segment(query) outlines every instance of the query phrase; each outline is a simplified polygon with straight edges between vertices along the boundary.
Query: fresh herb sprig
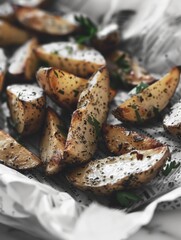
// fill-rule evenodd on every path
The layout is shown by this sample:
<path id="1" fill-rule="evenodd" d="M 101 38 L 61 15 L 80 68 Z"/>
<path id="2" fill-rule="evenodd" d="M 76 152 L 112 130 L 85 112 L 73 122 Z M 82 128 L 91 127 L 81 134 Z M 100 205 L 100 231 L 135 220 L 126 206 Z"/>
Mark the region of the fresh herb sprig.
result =
<path id="1" fill-rule="evenodd" d="M 149 86 L 147 83 L 142 82 L 139 84 L 129 92 L 129 95 L 132 96 L 140 93 Z"/>
<path id="2" fill-rule="evenodd" d="M 164 168 L 163 167 L 162 173 L 164 176 L 168 176 L 172 170 L 178 168 L 180 166 L 180 162 L 177 163 L 176 161 L 172 161 L 168 163 L 167 163 Z"/>
<path id="3" fill-rule="evenodd" d="M 99 120 L 98 122 L 97 119 L 92 116 L 89 115 L 88 118 L 88 122 L 94 127 L 96 134 L 97 138 L 99 136 L 101 128 Z"/>
<path id="4" fill-rule="evenodd" d="M 141 200 L 142 200 L 140 196 L 136 195 L 135 193 L 123 191 L 119 191 L 121 192 L 117 192 L 116 197 L 116 198 L 118 202 L 121 206 L 122 207 L 126 208 L 129 207 L 135 203 L 140 201 Z"/>
<path id="5" fill-rule="evenodd" d="M 120 67 L 123 72 L 127 74 L 129 74 L 130 73 L 132 69 L 131 70 L 131 65 L 126 59 L 126 55 L 124 54 L 122 55 L 116 59 L 115 63 L 116 63 L 118 67 Z"/>
<path id="6" fill-rule="evenodd" d="M 87 17 L 81 15 L 79 16 L 75 16 L 76 23 L 77 22 L 78 22 L 81 28 L 81 30 L 82 30 L 80 35 L 76 36 L 76 42 L 80 44 L 84 44 L 87 43 L 89 44 L 94 37 L 95 37 L 98 30 L 96 25 Z"/>

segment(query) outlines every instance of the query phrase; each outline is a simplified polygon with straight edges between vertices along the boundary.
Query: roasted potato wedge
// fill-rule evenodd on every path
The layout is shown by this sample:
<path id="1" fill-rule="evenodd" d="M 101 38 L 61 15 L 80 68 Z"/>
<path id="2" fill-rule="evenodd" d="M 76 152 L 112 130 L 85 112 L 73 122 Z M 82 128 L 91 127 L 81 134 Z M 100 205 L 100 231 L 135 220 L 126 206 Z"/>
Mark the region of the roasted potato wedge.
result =
<path id="1" fill-rule="evenodd" d="M 156 148 L 162 146 L 163 144 L 154 139 L 138 133 L 134 131 L 130 131 L 126 129 L 120 125 L 115 125 L 105 124 L 103 127 L 103 133 L 105 142 L 107 147 L 110 152 L 116 155 L 119 155 L 127 153 L 135 149 L 136 150 L 144 150 Z"/>
<path id="2" fill-rule="evenodd" d="M 164 165 L 166 161 L 170 156 L 170 153 L 168 148 L 164 146 L 161 147 L 147 150 L 135 150 L 120 156 L 113 157 L 109 157 L 99 160 L 92 161 L 81 167 L 75 169 L 66 175 L 68 179 L 74 186 L 83 190 L 90 190 L 96 193 L 101 194 L 108 194 L 114 191 L 128 189 L 133 188 L 137 188 L 148 182 L 156 176 L 159 171 Z"/>
<path id="3" fill-rule="evenodd" d="M 116 23 L 112 23 L 108 25 L 99 30 L 98 31 L 95 38 L 93 39 L 92 43 L 95 48 L 104 53 L 114 50 L 118 45 L 120 42 L 120 36 L 119 27 Z"/>
<path id="4" fill-rule="evenodd" d="M 17 50 L 16 51 L 10 60 L 9 63 L 8 71 L 11 76 L 12 77 L 22 79 L 26 81 L 28 81 L 32 80 L 38 67 L 38 59 L 35 54 L 34 51 L 34 47 L 35 49 L 38 45 L 38 43 L 36 39 L 34 38 L 27 42 Z"/>
<path id="5" fill-rule="evenodd" d="M 107 55 L 106 59 L 108 68 L 110 72 L 111 81 L 115 82 L 116 80 L 116 85 L 120 88 L 121 84 L 135 86 L 142 82 L 145 83 L 149 84 L 154 82 L 156 80 L 142 67 L 141 67 L 136 59 L 131 57 L 128 53 L 118 50 L 116 50 Z"/>
<path id="6" fill-rule="evenodd" d="M 40 159 L 24 147 L 21 145 L 14 139 L 9 135 L 6 133 L 2 131 L 0 131 L 0 162 L 4 163 L 6 165 L 18 170 L 22 170 L 31 169 L 36 167 L 41 164 L 41 163 Z"/>
<path id="7" fill-rule="evenodd" d="M 27 41 L 30 37 L 29 33 L 28 33 L 25 31 L 12 25 L 11 24 L 6 22 L 2 20 L 0 20 L 0 46 L 1 46 L 16 45 L 22 44 Z"/>
<path id="8" fill-rule="evenodd" d="M 164 128 L 170 132 L 171 134 L 176 135 L 180 135 L 181 133 L 181 99 L 180 101 L 173 105 L 169 114 L 168 114 L 164 117 L 163 122 Z"/>
<path id="9" fill-rule="evenodd" d="M 40 156 L 43 163 L 45 164 L 46 170 L 45 170 L 48 175 L 54 174 L 56 173 L 62 168 L 63 164 L 63 154 L 65 145 L 66 137 L 66 129 L 62 121 L 59 117 L 54 111 L 54 110 L 49 107 L 48 106 L 46 118 L 46 122 L 43 135 L 40 144 Z"/>
<path id="10" fill-rule="evenodd" d="M 61 68 L 61 69 L 80 77 L 86 77 L 91 75 L 92 74 L 102 66 L 106 64 L 104 57 L 97 51 L 92 48 L 89 48 L 85 46 L 74 43 L 68 42 L 58 42 L 54 43 L 51 43 L 43 45 L 34 50 L 35 51 L 38 57 L 42 60 L 46 62 L 51 66 Z"/>
<path id="11" fill-rule="evenodd" d="M 76 106 L 79 97 L 81 93 L 86 87 L 88 83 L 86 79 L 78 77 L 74 75 L 54 67 L 50 67 L 52 68 L 40 68 L 37 72 L 36 76 L 38 83 L 44 90 L 47 95 L 53 100 L 58 103 L 61 107 L 68 108 L 68 109 Z"/>
<path id="12" fill-rule="evenodd" d="M 44 11 L 37 8 L 25 7 L 17 7 L 15 13 L 16 17 L 20 23 L 29 28 L 35 30 L 39 32 L 46 33 L 52 35 L 56 35 L 60 36 L 69 34 L 75 32 L 78 28 L 78 26 L 73 24 L 62 17 L 57 15 L 58 16 L 56 16 Z"/>
<path id="13" fill-rule="evenodd" d="M 6 70 L 7 64 L 7 57 L 6 57 L 2 48 L 0 48 L 0 93 L 1 93 L 3 88 L 5 77 Z"/>
<path id="14" fill-rule="evenodd" d="M 77 110 L 73 113 L 69 130 L 65 147 L 64 155 L 64 159 L 65 163 L 69 164 L 78 163 L 82 163 L 87 161 L 91 159 L 94 154 L 96 150 L 98 136 L 103 123 L 106 119 L 108 111 L 109 87 L 109 78 L 107 68 L 103 67 L 96 72 L 92 77 L 89 83 L 88 88 L 83 91 L 80 96 Z"/>
<path id="15" fill-rule="evenodd" d="M 127 100 L 119 106 L 113 111 L 113 114 L 117 119 L 125 121 L 134 122 L 144 122 L 144 121 L 154 117 L 166 107 L 174 93 L 176 89 L 180 79 L 180 70 L 177 66 L 171 70 L 171 71 L 158 81 L 151 85 L 145 89 L 140 93 L 131 97 L 131 98 Z"/>
<path id="16" fill-rule="evenodd" d="M 7 87 L 6 93 L 7 95 L 7 100 L 10 113 L 15 128 L 19 134 L 24 135 L 28 135 L 37 132 L 40 128 L 42 124 L 44 118 L 46 103 L 45 97 L 41 88 L 28 84 L 22 85 L 18 84 L 14 84 Z"/>
<path id="17" fill-rule="evenodd" d="M 4 2 L 0 4 L 0 19 L 1 19 L 5 20 L 10 21 L 14 20 L 14 10 L 12 6 L 9 2 Z"/>

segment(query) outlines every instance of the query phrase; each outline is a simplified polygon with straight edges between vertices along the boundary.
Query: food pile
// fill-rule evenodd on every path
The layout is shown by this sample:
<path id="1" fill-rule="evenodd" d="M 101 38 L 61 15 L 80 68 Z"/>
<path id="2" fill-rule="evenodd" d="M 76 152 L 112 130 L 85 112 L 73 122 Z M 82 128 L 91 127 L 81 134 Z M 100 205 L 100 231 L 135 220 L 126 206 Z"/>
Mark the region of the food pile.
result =
<path id="1" fill-rule="evenodd" d="M 47 176 L 59 173 L 66 175 L 69 182 L 81 190 L 89 190 L 97 194 L 110 194 L 114 192 L 137 188 L 153 179 L 162 170 L 166 175 L 173 169 L 178 167 L 179 163 L 170 161 L 171 156 L 168 146 L 154 139 L 124 127 L 126 123 L 137 124 L 141 126 L 145 123 L 149 125 L 151 119 L 156 118 L 161 111 L 165 108 L 176 91 L 180 78 L 180 67 L 175 67 L 159 80 L 155 79 L 140 65 L 138 61 L 127 53 L 120 50 L 120 38 L 119 27 L 114 23 L 101 27 L 96 26 L 88 17 L 81 13 L 55 14 L 46 10 L 50 1 L 37 1 L 21 4 L 18 0 L 11 4 L 6 2 L 0 5 L 0 87 L 1 97 L 5 95 L 9 110 L 13 127 L 20 136 L 29 137 L 37 132 L 42 135 L 39 147 L 39 157 L 32 153 L 4 131 L 0 130 L 0 161 L 4 164 L 18 170 L 25 170 L 39 167 L 43 168 Z M 178 102 L 165 117 L 163 121 L 163 127 L 172 134 L 176 135 L 181 133 L 180 102 Z M 115 125 L 106 123 L 111 104 L 115 97 L 123 89 L 132 89 L 129 98 L 114 109 L 112 113 L 121 123 Z M 104 140 L 105 145 L 110 155 L 103 159 L 93 159 L 99 146 L 100 139 Z M 63 110 L 61 116 L 48 104 L 52 101 Z M 71 119 L 70 124 L 64 121 L 63 111 L 67 112 Z M 12 47 L 11 56 L 7 57 L 6 52 Z"/>

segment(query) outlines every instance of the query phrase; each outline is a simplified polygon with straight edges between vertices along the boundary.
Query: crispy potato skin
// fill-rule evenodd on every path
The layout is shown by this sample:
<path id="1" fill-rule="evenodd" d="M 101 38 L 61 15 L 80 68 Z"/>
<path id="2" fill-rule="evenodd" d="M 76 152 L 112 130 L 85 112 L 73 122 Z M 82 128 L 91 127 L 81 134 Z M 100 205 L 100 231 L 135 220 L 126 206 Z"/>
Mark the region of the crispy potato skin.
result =
<path id="1" fill-rule="evenodd" d="M 11 136 L 6 133 L 2 131 L 0 131 L 0 161 L 6 165 L 18 170 L 24 170 L 34 168 L 40 165 L 41 163 L 40 159 L 21 145 L 17 142 Z"/>
<path id="2" fill-rule="evenodd" d="M 55 174 L 61 170 L 63 166 L 63 155 L 66 138 L 62 133 L 60 129 L 60 127 L 65 128 L 65 127 L 62 121 L 59 117 L 54 111 L 54 110 L 49 107 L 47 109 L 46 121 L 45 125 L 44 130 L 40 144 L 40 153 L 41 159 L 45 166 L 46 172 L 49 175 Z"/>
<path id="3" fill-rule="evenodd" d="M 89 48 L 85 46 L 74 43 L 66 42 L 56 42 L 58 43 L 54 43 L 46 44 L 41 46 L 36 49 L 35 50 L 36 55 L 42 60 L 48 63 L 50 66 L 59 68 L 63 70 L 73 74 L 77 76 L 85 78 L 88 77 L 100 68 L 106 64 L 104 57 L 97 51 L 92 48 Z"/>
<path id="4" fill-rule="evenodd" d="M 24 79 L 22 80 L 28 81 L 32 80 L 34 76 L 38 66 L 38 60 L 34 52 L 34 47 L 35 49 L 38 45 L 37 39 L 33 38 L 27 42 L 16 51 L 10 60 L 10 64 L 8 68 L 8 71 L 12 78 L 14 77 L 15 78 Z"/>
<path id="5" fill-rule="evenodd" d="M 119 106 L 114 110 L 113 111 L 113 115 L 119 120 L 132 122 L 136 122 L 138 123 L 143 122 L 151 118 L 155 117 L 157 113 L 161 111 L 166 107 L 174 93 L 176 89 L 180 79 L 180 72 L 179 68 L 175 67 L 166 75 L 161 79 L 148 87 L 145 89 L 140 93 L 131 97 L 131 98 L 127 100 Z"/>
<path id="6" fill-rule="evenodd" d="M 81 78 L 80 78 L 74 75 L 54 67 L 50 67 L 52 68 L 40 68 L 37 72 L 36 77 L 39 84 L 44 90 L 46 94 L 60 106 L 64 108 L 70 109 L 75 107 L 78 101 L 79 97 L 81 93 L 86 87 L 88 83 L 87 79 Z"/>
<path id="7" fill-rule="evenodd" d="M 37 8 L 36 8 L 19 6 L 15 8 L 15 13 L 16 17 L 20 23 L 27 27 L 42 33 L 46 33 L 52 35 L 56 35 L 60 36 L 69 34 L 74 32 L 77 30 L 78 26 L 71 23 L 66 20 L 62 17 L 50 14 L 49 13 L 44 11 Z"/>
<path id="8" fill-rule="evenodd" d="M 90 160 L 95 152 L 97 145 L 98 132 L 93 122 L 97 123 L 99 130 L 106 119 L 108 111 L 109 87 L 109 78 L 108 73 L 106 67 L 103 67 L 94 74 L 90 80 L 88 88 L 83 91 L 80 96 L 77 110 L 73 113 L 69 130 L 66 143 L 64 154 L 64 160 L 67 164 L 82 163 Z"/>
<path id="9" fill-rule="evenodd" d="M 29 135 L 34 133 L 38 131 L 40 128 L 44 118 L 46 101 L 45 96 L 43 93 L 37 98 L 29 100 L 26 100 L 26 101 L 21 98 L 20 94 L 16 94 L 12 91 L 14 86 L 22 86 L 20 85 L 10 85 L 12 86 L 8 86 L 6 92 L 7 96 L 8 106 L 10 110 L 11 117 L 18 133 L 22 135 Z M 28 93 L 28 87 L 26 87 L 27 91 Z M 31 93 L 34 94 L 34 92 Z"/>
<path id="10" fill-rule="evenodd" d="M 156 148 L 161 146 L 164 145 L 154 139 L 138 133 L 134 131 L 130 131 L 126 129 L 120 125 L 114 125 L 104 124 L 103 129 L 104 139 L 107 147 L 110 152 L 116 155 L 119 155 L 127 153 L 135 149 L 136 150 L 144 150 Z"/>
<path id="11" fill-rule="evenodd" d="M 7 66 L 7 58 L 4 53 L 3 49 L 0 48 L 0 93 L 1 93 L 3 88 L 5 77 L 6 70 Z"/>
<path id="12" fill-rule="evenodd" d="M 6 22 L 2 20 L 0 20 L 0 46 L 4 46 L 15 45 L 19 45 L 25 43 L 30 37 L 29 33 L 25 32 L 27 31 L 21 30 L 21 29 L 14 26 L 9 23 Z"/>
<path id="13" fill-rule="evenodd" d="M 168 148 L 164 146 L 148 150 L 139 151 L 135 150 L 126 154 L 120 156 L 114 157 L 109 157 L 104 159 L 92 161 L 81 167 L 76 168 L 67 174 L 67 178 L 73 185 L 82 190 L 90 190 L 98 194 L 111 194 L 113 191 L 122 190 L 133 188 L 137 188 L 148 182 L 155 177 L 160 170 L 164 165 L 166 161 L 170 156 L 170 153 Z"/>

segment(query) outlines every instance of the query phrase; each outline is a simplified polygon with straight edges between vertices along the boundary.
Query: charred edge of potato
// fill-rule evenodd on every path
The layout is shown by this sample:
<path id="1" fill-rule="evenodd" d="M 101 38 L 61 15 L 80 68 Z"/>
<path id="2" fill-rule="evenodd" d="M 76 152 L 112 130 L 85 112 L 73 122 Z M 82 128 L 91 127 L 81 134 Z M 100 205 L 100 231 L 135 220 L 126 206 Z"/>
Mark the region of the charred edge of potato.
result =
<path id="1" fill-rule="evenodd" d="M 63 158 L 64 148 L 66 140 L 65 131 L 65 127 L 62 121 L 59 117 L 55 112 L 54 110 L 49 107 L 47 109 L 46 117 L 46 121 L 42 137 L 40 143 L 40 155 L 45 167 L 45 170 L 48 175 L 52 175 L 58 173 L 64 166 Z"/>
<path id="2" fill-rule="evenodd" d="M 14 139 L 8 134 L 3 131 L 0 131 L 0 162 L 1 162 L 8 166 L 18 170 L 25 170 L 34 168 L 40 165 L 41 163 L 40 159 L 35 155 L 31 152 L 21 145 Z"/>
<path id="3" fill-rule="evenodd" d="M 172 70 L 158 81 L 146 88 L 140 93 L 131 97 L 124 102 L 115 109 L 112 112 L 115 117 L 119 120 L 123 121 L 127 121 L 137 123 L 142 123 L 151 118 L 158 116 L 158 113 L 162 111 L 167 105 L 169 101 L 174 94 L 179 82 L 180 78 L 180 68 L 175 66 Z"/>
<path id="4" fill-rule="evenodd" d="M 104 159 L 92 161 L 81 167 L 79 167 L 67 173 L 66 177 L 74 186 L 82 190 L 89 190 L 97 194 L 103 195 L 102 194 L 106 195 L 110 194 L 115 191 L 122 190 L 126 190 L 140 187 L 153 179 L 163 167 L 165 163 L 170 157 L 170 153 L 168 147 L 160 147 L 155 149 L 140 151 L 133 151 L 118 157 L 109 157 Z M 124 162 L 129 160 L 131 165 L 133 160 L 132 156 L 138 159 L 134 161 L 138 162 L 138 164 L 134 166 L 135 169 L 130 170 L 127 172 L 121 172 L 121 170 L 124 166 L 128 167 Z M 143 162 L 145 164 L 144 158 L 146 158 L 147 162 L 146 168 L 142 166 Z M 148 159 L 150 159 L 154 162 L 151 164 Z M 153 151 L 152 154 L 153 159 L 151 156 L 151 151 Z M 106 165 L 105 171 L 104 170 L 104 165 Z M 113 170 L 114 165 L 115 163 L 115 169 Z M 161 159 L 157 159 L 158 156 Z M 146 156 L 143 155 L 146 154 Z M 123 171 L 127 170 L 122 170 Z"/>
<path id="5" fill-rule="evenodd" d="M 109 151 L 114 154 L 119 155 L 127 153 L 132 150 L 146 150 L 156 148 L 162 146 L 163 146 L 163 144 L 156 140 L 145 135 L 141 134 L 138 133 L 134 131 L 130 131 L 126 129 L 120 125 L 116 125 L 104 124 L 103 128 L 102 129 L 104 137 L 104 141 Z"/>

